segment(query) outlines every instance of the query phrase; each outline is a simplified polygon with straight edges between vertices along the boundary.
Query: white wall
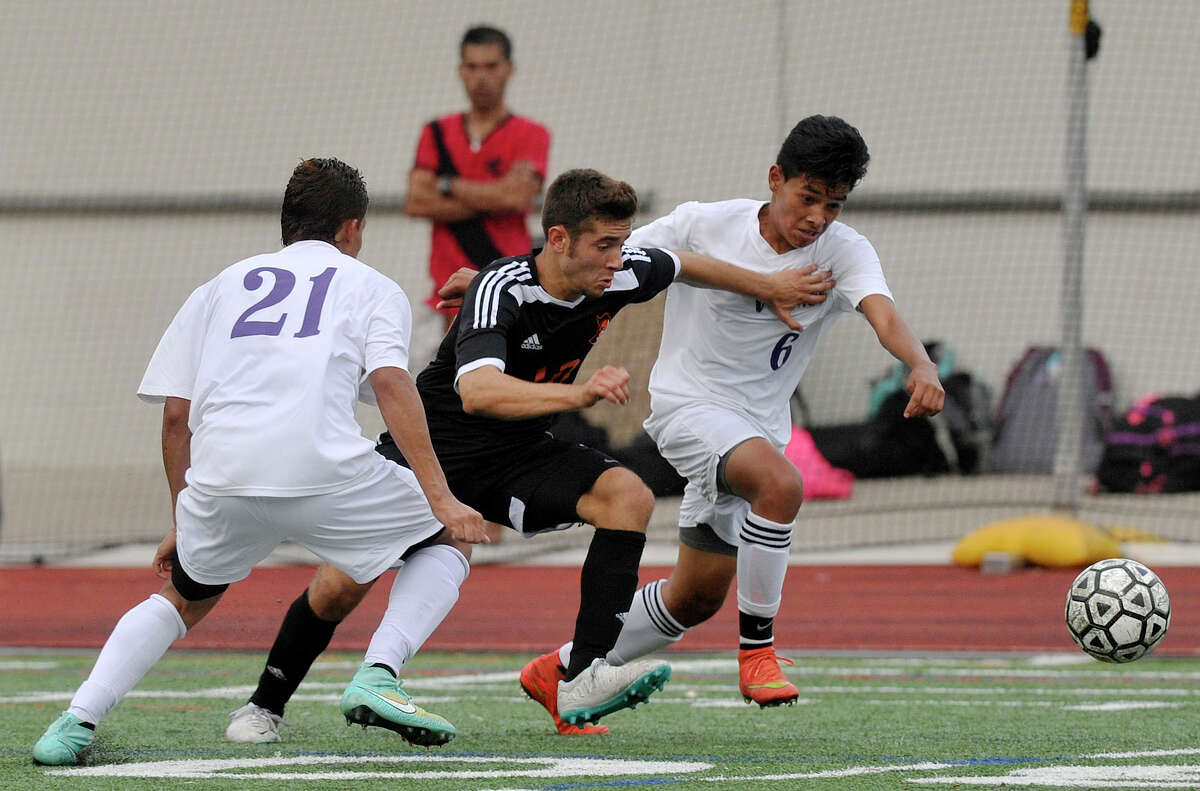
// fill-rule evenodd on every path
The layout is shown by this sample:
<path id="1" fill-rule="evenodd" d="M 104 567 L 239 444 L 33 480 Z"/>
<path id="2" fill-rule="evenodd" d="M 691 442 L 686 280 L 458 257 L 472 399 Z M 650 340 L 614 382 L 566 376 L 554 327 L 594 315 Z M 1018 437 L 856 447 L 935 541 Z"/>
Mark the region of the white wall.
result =
<path id="1" fill-rule="evenodd" d="M 354 3 L 111 0 L 89 3 L 4 0 L 0 44 L 0 200 L 137 196 L 279 195 L 295 161 L 306 155 L 336 155 L 360 166 L 375 197 L 401 195 L 420 125 L 432 115 L 464 106 L 454 71 L 458 38 L 467 24 L 488 20 L 514 34 L 518 70 L 508 97 L 513 108 L 549 124 L 553 132 L 551 174 L 576 166 L 596 167 L 636 184 L 662 211 L 683 200 L 765 195 L 765 173 L 789 124 L 812 111 L 842 115 L 860 127 L 873 152 L 871 171 L 857 193 L 995 191 L 1034 197 L 1061 191 L 1068 2 L 949 3 L 932 0 L 826 3 L 759 0 L 580 3 L 525 0 Z M 158 335 L 188 291 L 229 262 L 278 243 L 274 214 L 72 214 L 7 212 L 0 219 L 0 435 L 6 543 L 87 530 L 100 541 L 133 533 L 157 536 L 167 515 L 157 467 L 157 414 L 132 395 Z M 951 342 L 961 361 L 998 389 L 1006 369 L 1029 343 L 1053 343 L 1059 331 L 1061 220 L 1055 213 L 855 213 L 853 196 L 843 217 L 877 245 L 901 308 L 921 336 Z M 1192 138 L 1200 123 L 1200 56 L 1194 46 L 1200 3 L 1091 3 L 1105 31 L 1101 56 L 1090 64 L 1089 183 L 1105 190 L 1200 190 L 1200 160 Z M 1195 213 L 1146 214 L 1131 210 L 1090 215 L 1085 270 L 1085 340 L 1109 353 L 1121 400 L 1149 390 L 1200 390 L 1200 319 L 1191 304 L 1200 284 L 1193 257 L 1200 239 Z M 803 386 L 818 421 L 854 420 L 866 405 L 867 383 L 890 364 L 864 324 L 845 321 L 825 344 Z M 383 211 L 369 222 L 364 259 L 394 276 L 418 300 L 425 290 L 426 226 Z"/>

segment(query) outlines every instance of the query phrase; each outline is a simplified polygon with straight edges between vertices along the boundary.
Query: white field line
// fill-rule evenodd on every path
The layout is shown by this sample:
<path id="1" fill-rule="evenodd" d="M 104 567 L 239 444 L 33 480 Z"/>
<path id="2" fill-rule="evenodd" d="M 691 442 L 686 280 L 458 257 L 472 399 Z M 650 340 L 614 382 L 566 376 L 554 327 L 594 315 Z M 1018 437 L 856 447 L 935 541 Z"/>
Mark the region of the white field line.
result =
<path id="1" fill-rule="evenodd" d="M 1157 701 L 1109 701 L 1111 702 L 1083 703 L 1063 707 L 1066 711 L 1084 711 L 1088 712 L 1145 709 L 1179 708 L 1189 704 L 1177 702 Z"/>
<path id="2" fill-rule="evenodd" d="M 718 776 L 697 778 L 709 782 L 725 782 L 771 780 L 830 779 L 905 771 L 927 771 L 951 768 L 961 764 L 922 762 L 924 763 L 850 767 L 842 769 L 813 772 L 779 774 L 775 775 L 731 776 Z"/>
<path id="3" fill-rule="evenodd" d="M 833 695 L 871 695 L 867 702 L 885 706 L 888 702 L 874 696 L 887 695 L 926 697 L 943 696 L 973 700 L 985 705 L 1050 706 L 1056 698 L 1095 698 L 1099 701 L 1075 703 L 1064 707 L 1071 710 L 1112 710 L 1190 705 L 1190 700 L 1174 703 L 1144 698 L 1190 699 L 1200 694 L 1200 685 L 1163 688 L 1026 686 L 978 687 L 967 684 L 930 686 L 919 676 L 913 677 L 911 685 L 879 684 L 875 681 L 908 676 L 907 668 L 871 666 L 845 667 L 796 666 L 787 671 L 794 679 L 828 677 L 864 678 L 863 685 L 795 684 L 810 704 L 814 697 Z M 1098 675 L 1105 680 L 1140 679 L 1183 681 L 1200 680 L 1200 672 L 1155 671 L 1099 674 L 1041 668 L 990 667 L 982 668 L 940 667 L 932 676 L 948 680 L 955 678 L 1018 678 L 1097 681 Z M 441 691 L 505 692 L 519 677 L 517 670 L 447 675 L 418 675 L 406 677 L 407 687 L 425 703 L 457 702 L 458 696 L 435 694 Z M 712 696 L 714 691 L 724 692 L 726 687 L 676 681 L 655 702 L 686 703 L 700 707 L 740 707 L 734 684 L 728 684 L 729 698 Z M 147 699 L 246 699 L 253 690 L 250 684 L 190 690 L 133 690 L 128 697 Z M 734 659 L 712 658 L 674 660 L 671 665 L 678 672 L 732 676 L 738 667 Z M 301 685 L 294 700 L 328 701 L 338 698 L 346 682 L 309 681 Z M 69 700 L 73 692 L 36 691 L 0 697 L 0 705 Z M 55 662 L 0 661 L 0 667 L 40 670 L 55 667 Z M 961 705 L 957 700 L 896 700 L 894 704 L 935 705 Z M 327 670 L 351 663 L 319 662 L 316 666 Z M 1012 700 L 1013 696 L 1043 698 L 1052 702 Z M 904 664 L 929 664 L 923 660 L 904 658 Z M 995 703 L 992 698 L 1008 700 Z"/>
<path id="4" fill-rule="evenodd" d="M 1130 678 L 1164 680 L 1200 681 L 1200 671 L 1122 671 L 1112 666 L 1090 658 L 1080 653 L 1081 660 L 1069 659 L 1058 660 L 1064 663 L 1092 668 L 1096 671 L 1055 669 L 1041 665 L 1045 657 L 1036 658 L 1035 666 L 961 667 L 962 661 L 946 660 L 940 661 L 905 659 L 892 663 L 870 665 L 837 667 L 805 664 L 803 658 L 786 670 L 788 677 L 816 676 L 843 677 L 913 677 L 916 681 L 925 676 L 953 678 L 988 678 L 997 677 L 1095 680 L 1099 677 L 1116 682 Z M 673 672 L 690 673 L 735 673 L 737 669 L 736 659 L 675 660 L 668 656 Z M 937 667 L 930 672 L 912 676 L 912 667 Z M 948 668 L 948 663 L 961 666 Z"/>
<path id="5" fill-rule="evenodd" d="M 284 756 L 238 759 L 173 760 L 48 770 L 45 774 L 74 777 L 170 777 L 190 779 L 234 778 L 264 780 L 426 779 L 483 779 L 509 777 L 561 778 L 566 777 L 684 774 L 696 773 L 713 768 L 713 764 L 693 761 L 647 761 L 599 758 L 562 757 L 435 756 L 423 754 L 363 757 L 327 755 L 315 756 Z M 397 771 L 242 772 L 267 767 L 290 767 L 364 763 L 400 765 Z M 433 770 L 426 768 L 404 769 L 405 764 L 421 767 L 440 764 L 453 766 L 499 764 L 506 768 Z"/>
<path id="6" fill-rule="evenodd" d="M 871 697 L 857 701 L 865 706 L 932 706 L 955 707 L 980 706 L 1000 708 L 1061 708 L 1065 711 L 1093 712 L 1153 708 L 1178 708 L 1198 705 L 1199 701 L 1127 700 L 1130 695 L 1139 694 L 1139 690 L 1083 689 L 1066 690 L 1046 689 L 994 690 L 864 687 L 799 687 L 805 694 L 837 696 L 848 694 L 902 695 L 891 699 Z M 219 687 L 199 690 L 133 690 L 127 697 L 142 700 L 212 700 L 245 701 L 252 691 L 249 687 Z M 743 708 L 749 705 L 732 691 L 726 696 L 683 694 L 669 687 L 649 701 L 661 706 L 688 706 L 696 708 Z M 0 697 L 0 704 L 39 703 L 71 700 L 74 691 L 34 691 L 25 694 Z M 1063 700 L 1008 700 L 1015 691 L 1052 697 L 1065 691 L 1076 696 L 1121 695 L 1118 700 L 1066 704 Z M 341 700 L 341 686 L 327 694 L 296 691 L 291 700 L 329 703 Z M 470 700 L 458 695 L 427 695 L 411 688 L 417 702 L 431 706 Z M 795 705 L 810 706 L 822 702 L 817 697 L 802 697 Z M 1191 690 L 1157 690 L 1160 695 L 1193 695 Z M 525 696 L 504 694 L 503 701 L 514 703 L 528 702 Z M 969 695 L 973 697 L 921 697 L 923 695 Z"/>
<path id="7" fill-rule="evenodd" d="M 1177 749 L 1165 749 L 1142 751 L 1118 752 L 1105 752 L 1082 756 L 1087 759 L 1113 759 L 1122 760 L 1126 759 L 1194 755 L 1200 755 L 1200 748 L 1179 748 Z"/>
<path id="8" fill-rule="evenodd" d="M 1193 697 L 1200 696 L 1200 689 L 1170 688 L 1151 688 L 1139 689 L 1099 687 L 985 687 L 975 688 L 967 686 L 951 687 L 877 685 L 850 686 L 838 685 L 807 685 L 795 684 L 799 691 L 812 694 L 887 694 L 910 695 L 960 695 L 972 697 L 990 697 L 1022 695 L 1052 697 L 1059 696 L 1093 696 L 1097 697 L 1118 696 L 1140 696 Z"/>
<path id="9" fill-rule="evenodd" d="M 1084 766 L 1063 765 L 1059 766 L 1023 768 L 998 775 L 948 776 L 905 778 L 908 783 L 923 785 L 1018 787 L 1104 789 L 1165 788 L 1200 789 L 1200 766 L 1183 765 Z"/>
<path id="10" fill-rule="evenodd" d="M 882 704 L 884 700 L 873 697 L 881 695 L 912 696 L 892 703 L 908 705 L 960 705 L 953 700 L 935 704 L 936 697 L 926 701 L 920 699 L 932 696 L 943 696 L 966 699 L 981 705 L 1061 705 L 1070 710 L 1090 706 L 1097 710 L 1140 707 L 1144 708 L 1191 705 L 1200 694 L 1200 688 L 1058 687 L 991 687 L 911 685 L 903 686 L 866 683 L 861 686 L 796 684 L 797 689 L 809 698 L 838 695 L 872 695 L 864 702 Z M 429 694 L 424 690 L 444 689 L 465 692 L 474 686 L 477 693 L 491 689 L 505 694 L 507 689 L 496 686 L 495 674 L 485 674 L 478 685 L 468 684 L 469 675 L 452 677 L 449 684 L 425 685 L 429 678 L 419 677 L 405 686 L 422 703 L 454 703 L 461 698 L 455 695 Z M 135 689 L 125 697 L 143 699 L 194 699 L 245 700 L 254 691 L 251 685 L 206 688 L 194 690 Z M 731 708 L 742 704 L 731 685 L 729 698 L 711 696 L 714 688 L 682 685 L 668 688 L 653 701 L 719 707 L 726 705 L 725 700 L 735 701 Z M 294 696 L 294 700 L 325 701 L 337 699 L 345 685 L 340 683 L 313 682 L 303 684 Z M 74 691 L 34 691 L 0 698 L 0 705 L 70 700 Z M 1060 698 L 1100 698 L 1097 702 L 1065 704 Z M 1125 702 L 1131 698 L 1176 698 L 1175 702 L 1157 701 Z M 1046 699 L 1047 702 L 1012 700 L 1020 696 Z"/>

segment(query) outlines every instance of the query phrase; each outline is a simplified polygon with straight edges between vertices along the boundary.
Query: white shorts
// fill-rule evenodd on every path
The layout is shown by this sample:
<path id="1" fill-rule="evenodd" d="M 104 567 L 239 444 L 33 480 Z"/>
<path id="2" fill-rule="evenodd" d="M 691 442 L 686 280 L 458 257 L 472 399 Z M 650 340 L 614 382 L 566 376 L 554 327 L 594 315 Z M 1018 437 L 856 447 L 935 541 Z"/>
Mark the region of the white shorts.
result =
<path id="1" fill-rule="evenodd" d="M 377 465 L 372 472 L 334 493 L 297 497 L 213 496 L 187 486 L 179 495 L 176 509 L 178 558 L 184 570 L 194 581 L 210 586 L 240 581 L 281 542 L 291 538 L 362 585 L 397 565 L 407 548 L 436 534 L 442 527 L 433 514 L 412 472 L 377 455 Z"/>
<path id="2" fill-rule="evenodd" d="M 687 481 L 680 509 L 679 523 L 684 528 L 706 523 L 721 539 L 733 546 L 738 546 L 740 527 L 750 509 L 749 501 L 720 490 L 717 473 L 721 458 L 743 442 L 753 438 L 770 439 L 746 417 L 726 408 L 709 404 L 697 404 L 672 411 L 665 419 L 657 419 L 653 414 L 645 423 L 646 431 L 656 443 L 660 452 Z"/>

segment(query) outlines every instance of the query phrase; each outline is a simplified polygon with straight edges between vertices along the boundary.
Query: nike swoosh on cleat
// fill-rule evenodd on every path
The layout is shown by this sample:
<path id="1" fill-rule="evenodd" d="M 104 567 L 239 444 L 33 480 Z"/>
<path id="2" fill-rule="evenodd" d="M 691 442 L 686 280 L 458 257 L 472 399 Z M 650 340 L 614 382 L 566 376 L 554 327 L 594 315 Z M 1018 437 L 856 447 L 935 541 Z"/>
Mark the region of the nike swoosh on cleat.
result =
<path id="1" fill-rule="evenodd" d="M 377 693 L 364 687 L 363 689 L 373 696 L 383 701 L 405 713 L 410 714 L 417 714 L 417 708 L 410 700 L 402 703 Z"/>

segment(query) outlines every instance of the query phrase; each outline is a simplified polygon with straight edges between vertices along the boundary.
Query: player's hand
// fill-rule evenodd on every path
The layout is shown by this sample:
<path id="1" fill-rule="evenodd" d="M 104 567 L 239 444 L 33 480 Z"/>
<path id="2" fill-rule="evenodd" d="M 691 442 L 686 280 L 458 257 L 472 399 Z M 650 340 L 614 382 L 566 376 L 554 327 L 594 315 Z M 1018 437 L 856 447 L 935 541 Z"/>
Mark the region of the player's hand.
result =
<path id="1" fill-rule="evenodd" d="M 491 543 L 484 529 L 484 520 L 481 514 L 453 497 L 449 497 L 443 501 L 435 504 L 431 501 L 430 505 L 435 517 L 443 524 L 452 538 L 469 544 Z"/>
<path id="2" fill-rule="evenodd" d="M 630 381 L 631 377 L 625 368 L 605 365 L 595 372 L 582 386 L 583 398 L 581 407 L 590 407 L 602 399 L 618 405 L 627 404 L 631 397 Z"/>
<path id="3" fill-rule="evenodd" d="M 800 269 L 791 269 L 775 272 L 768 276 L 771 283 L 767 298 L 786 307 L 794 307 L 801 304 L 819 304 L 825 301 L 828 291 L 836 285 L 830 270 L 818 270 L 814 263 Z"/>
<path id="4" fill-rule="evenodd" d="M 910 393 L 910 399 L 903 413 L 905 418 L 933 416 L 941 412 L 944 405 L 945 393 L 937 374 L 937 367 L 931 362 L 919 364 L 909 375 L 906 384 L 906 391 Z"/>
<path id="5" fill-rule="evenodd" d="M 176 545 L 177 530 L 173 527 L 162 540 L 156 550 L 152 563 L 156 576 L 162 579 L 170 579 L 173 566 L 177 562 Z"/>
<path id="6" fill-rule="evenodd" d="M 472 267 L 462 267 L 451 275 L 443 286 L 437 290 L 437 295 L 444 298 L 436 304 L 435 308 L 439 310 L 457 308 L 461 307 L 465 293 L 479 270 Z"/>
<path id="7" fill-rule="evenodd" d="M 825 301 L 828 292 L 836 283 L 829 270 L 818 270 L 814 263 L 800 269 L 775 272 L 768 276 L 770 283 L 768 292 L 764 295 L 774 314 L 793 330 L 802 331 L 804 327 L 791 316 L 791 310 L 799 305 L 819 304 Z"/>

